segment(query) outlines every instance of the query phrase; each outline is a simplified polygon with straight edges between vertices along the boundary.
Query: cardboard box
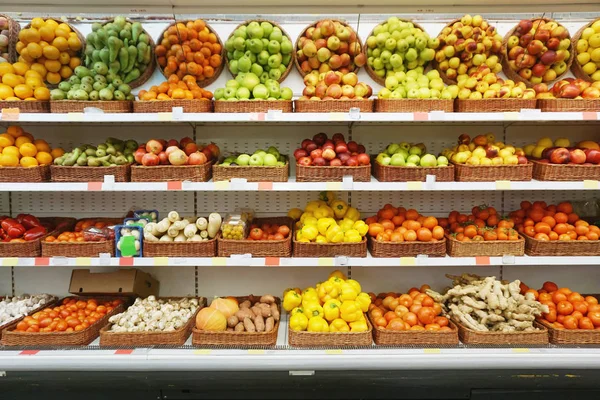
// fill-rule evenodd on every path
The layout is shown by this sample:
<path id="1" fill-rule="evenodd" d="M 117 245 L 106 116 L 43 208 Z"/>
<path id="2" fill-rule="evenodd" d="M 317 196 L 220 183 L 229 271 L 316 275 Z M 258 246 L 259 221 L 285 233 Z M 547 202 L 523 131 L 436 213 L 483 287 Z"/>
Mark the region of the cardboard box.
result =
<path id="1" fill-rule="evenodd" d="M 111 295 L 138 296 L 144 298 L 151 295 L 157 296 L 159 292 L 159 282 L 149 274 L 137 269 L 122 269 L 115 272 L 101 273 L 93 273 L 88 269 L 74 269 L 72 273 L 69 292 L 76 295 L 86 294 L 87 295 Z"/>

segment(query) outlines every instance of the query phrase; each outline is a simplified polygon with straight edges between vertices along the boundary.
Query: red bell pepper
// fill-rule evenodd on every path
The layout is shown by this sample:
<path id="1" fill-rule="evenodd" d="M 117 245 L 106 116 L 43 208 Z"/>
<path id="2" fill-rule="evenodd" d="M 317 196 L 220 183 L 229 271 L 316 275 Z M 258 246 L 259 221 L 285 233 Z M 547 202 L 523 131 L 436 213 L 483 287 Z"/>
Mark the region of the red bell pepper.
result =
<path id="1" fill-rule="evenodd" d="M 22 224 L 27 230 L 40 226 L 41 226 L 41 224 L 40 220 L 36 217 L 30 214 L 19 214 L 16 218 L 18 222 Z"/>
<path id="2" fill-rule="evenodd" d="M 26 241 L 31 241 L 39 238 L 45 235 L 47 232 L 46 228 L 42 226 L 37 226 L 39 227 L 35 227 L 28 230 L 24 233 L 23 238 Z"/>
<path id="3" fill-rule="evenodd" d="M 0 223 L 0 225 L 7 234 L 9 238 L 21 238 L 26 231 L 25 227 L 16 220 L 12 218 L 7 218 Z"/>

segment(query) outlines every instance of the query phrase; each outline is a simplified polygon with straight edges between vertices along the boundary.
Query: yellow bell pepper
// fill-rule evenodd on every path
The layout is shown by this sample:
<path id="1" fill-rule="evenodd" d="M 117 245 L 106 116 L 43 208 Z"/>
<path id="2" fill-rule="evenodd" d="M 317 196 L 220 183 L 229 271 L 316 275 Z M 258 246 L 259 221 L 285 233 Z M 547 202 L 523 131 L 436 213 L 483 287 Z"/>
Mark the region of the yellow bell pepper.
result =
<path id="1" fill-rule="evenodd" d="M 324 315 L 324 311 L 321 305 L 317 302 L 310 302 L 305 304 L 303 303 L 304 313 L 308 318 L 317 317 L 315 316 L 323 317 Z"/>
<path id="2" fill-rule="evenodd" d="M 305 331 L 307 328 L 309 320 L 308 319 L 304 314 L 296 313 L 290 317 L 290 326 L 292 330 L 297 331 Z"/>
<path id="3" fill-rule="evenodd" d="M 354 301 L 358 295 L 359 292 L 357 292 L 354 286 L 350 284 L 347 281 L 341 284 L 341 286 L 339 300 L 344 301 Z"/>
<path id="4" fill-rule="evenodd" d="M 330 299 L 325 302 L 323 306 L 324 314 L 325 319 L 330 322 L 340 317 L 340 310 L 341 302 L 338 300 L 334 299 Z"/>
<path id="5" fill-rule="evenodd" d="M 284 298 L 285 296 L 288 292 L 293 291 L 299 294 L 299 295 L 303 293 L 302 292 L 301 289 L 296 287 L 297 288 L 288 288 L 284 290 L 283 294 Z"/>
<path id="6" fill-rule="evenodd" d="M 353 279 L 349 279 L 345 281 L 347 283 L 354 287 L 354 288 L 358 295 L 362 290 L 361 286 L 359 282 Z"/>
<path id="7" fill-rule="evenodd" d="M 332 332 L 350 332 L 350 329 L 347 322 L 342 319 L 339 319 L 339 318 L 332 321 L 329 327 L 329 331 Z"/>
<path id="8" fill-rule="evenodd" d="M 306 218 L 313 217 L 314 217 L 314 214 L 311 212 L 305 212 L 301 215 L 300 220 L 300 221 L 303 225 Z"/>
<path id="9" fill-rule="evenodd" d="M 331 208 L 333 209 L 334 213 L 336 219 L 343 219 L 348 209 L 348 205 L 345 201 L 341 200 L 337 200 L 331 203 Z"/>
<path id="10" fill-rule="evenodd" d="M 297 306 L 299 307 L 296 307 L 289 312 L 290 316 L 292 316 L 299 313 L 302 314 L 304 314 L 304 310 L 302 306 Z"/>
<path id="11" fill-rule="evenodd" d="M 367 312 L 371 303 L 371 299 L 369 295 L 365 292 L 361 292 L 357 297 L 355 300 L 359 305 L 362 312 Z"/>
<path id="12" fill-rule="evenodd" d="M 311 213 L 313 212 L 323 204 L 327 204 L 325 202 L 316 200 L 318 201 L 312 201 L 308 203 L 307 204 L 304 210 L 305 212 L 309 212 Z"/>
<path id="13" fill-rule="evenodd" d="M 315 288 L 311 287 L 307 287 L 302 293 L 302 303 L 317 302 L 318 304 L 319 298 L 318 300 L 318 295 Z"/>
<path id="14" fill-rule="evenodd" d="M 320 234 L 325 236 L 329 227 L 337 225 L 336 221 L 332 218 L 328 217 L 324 217 L 324 218 L 319 219 L 317 223 L 317 228 Z"/>
<path id="15" fill-rule="evenodd" d="M 364 320 L 360 320 L 353 322 L 350 323 L 350 332 L 364 332 L 368 331 L 368 326 L 366 320 L 362 319 Z"/>
<path id="16" fill-rule="evenodd" d="M 344 282 L 344 280 L 334 276 L 328 279 L 329 282 L 333 283 L 336 288 L 337 288 L 338 292 L 338 294 L 341 289 L 341 286 Z"/>
<path id="17" fill-rule="evenodd" d="M 324 303 L 331 299 L 335 299 L 339 296 L 339 292 L 338 288 L 333 282 L 327 281 L 320 285 L 318 292 L 318 296 L 321 302 Z"/>
<path id="18" fill-rule="evenodd" d="M 301 209 L 297 208 L 293 208 L 289 210 L 287 215 L 291 218 L 296 221 L 299 220 L 303 212 Z"/>
<path id="19" fill-rule="evenodd" d="M 333 217 L 334 215 L 333 209 L 326 205 L 322 205 L 313 212 L 314 215 L 317 219 L 329 217 Z"/>
<path id="20" fill-rule="evenodd" d="M 344 236 L 344 234 L 341 229 L 341 228 L 336 224 L 329 227 L 326 234 L 327 241 L 330 243 L 339 243 L 343 242 Z"/>
<path id="21" fill-rule="evenodd" d="M 316 243 L 327 243 L 327 239 L 326 237 L 322 235 L 318 235 L 316 239 L 315 240 Z"/>
<path id="22" fill-rule="evenodd" d="M 355 222 L 353 226 L 353 229 L 357 230 L 360 235 L 360 236 L 364 236 L 368 233 L 369 227 L 364 221 L 360 220 L 359 220 Z"/>
<path id="23" fill-rule="evenodd" d="M 329 275 L 329 279 L 331 279 L 333 277 L 335 277 L 343 280 L 347 279 L 347 276 L 342 272 L 338 270 L 335 271 L 334 271 Z"/>
<path id="24" fill-rule="evenodd" d="M 343 232 L 346 232 L 352 229 L 355 222 L 349 219 L 346 218 L 338 222 L 338 224 Z"/>
<path id="25" fill-rule="evenodd" d="M 358 221 L 360 218 L 360 213 L 357 209 L 353 207 L 349 207 L 345 215 L 345 218 L 347 218 L 353 221 Z"/>
<path id="26" fill-rule="evenodd" d="M 329 327 L 327 321 L 321 316 L 314 316 L 308 320 L 308 326 L 307 330 L 310 332 L 329 332 Z"/>
<path id="27" fill-rule="evenodd" d="M 319 233 L 316 227 L 317 226 L 309 226 L 307 225 L 302 228 L 301 232 L 302 234 L 302 238 L 304 238 L 310 240 L 310 241 L 315 240 Z"/>
<path id="28" fill-rule="evenodd" d="M 318 219 L 313 216 L 308 216 L 310 217 L 305 218 L 303 222 L 303 227 L 308 226 L 312 226 L 317 227 Z"/>
<path id="29" fill-rule="evenodd" d="M 343 301 L 343 302 L 340 308 L 340 315 L 342 319 L 348 322 L 353 322 L 359 320 L 363 314 L 359 305 L 355 301 L 351 300 Z"/>
<path id="30" fill-rule="evenodd" d="M 358 231 L 354 229 L 349 229 L 351 230 L 346 231 L 344 237 L 344 242 L 349 243 L 360 243 L 362 240 L 362 238 Z"/>
<path id="31" fill-rule="evenodd" d="M 292 290 L 289 290 L 284 296 L 283 304 L 283 308 L 288 312 L 297 307 L 302 303 L 302 296 Z"/>
<path id="32" fill-rule="evenodd" d="M 304 243 L 310 243 L 312 242 L 308 239 L 303 237 L 299 237 L 301 238 L 297 239 L 297 242 Z"/>
<path id="33" fill-rule="evenodd" d="M 332 202 L 336 200 L 336 196 L 335 192 L 329 191 L 323 191 L 319 193 L 319 199 L 326 202 L 327 204 L 331 204 Z"/>

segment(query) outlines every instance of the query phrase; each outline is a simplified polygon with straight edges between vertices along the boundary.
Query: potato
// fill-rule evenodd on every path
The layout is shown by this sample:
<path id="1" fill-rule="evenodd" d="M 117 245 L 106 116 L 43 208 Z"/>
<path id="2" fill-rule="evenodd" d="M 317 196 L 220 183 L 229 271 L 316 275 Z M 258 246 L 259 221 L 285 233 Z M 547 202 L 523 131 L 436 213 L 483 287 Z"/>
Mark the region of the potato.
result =
<path id="1" fill-rule="evenodd" d="M 254 324 L 250 318 L 246 317 L 243 322 L 245 330 L 248 332 L 256 332 L 256 328 Z"/>
<path id="2" fill-rule="evenodd" d="M 262 316 L 260 315 L 258 316 L 256 316 L 256 318 L 254 320 L 255 327 L 257 332 L 264 332 L 265 330 L 265 322 Z"/>
<path id="3" fill-rule="evenodd" d="M 262 309 L 261 309 L 259 304 L 254 304 L 256 305 L 252 306 L 250 310 L 252 311 L 255 316 L 260 315 L 262 315 Z"/>
<path id="4" fill-rule="evenodd" d="M 246 309 L 240 309 L 240 310 L 236 312 L 235 316 L 237 317 L 239 321 L 243 321 L 246 318 L 254 318 L 255 316 L 251 309 L 244 308 Z"/>
<path id="5" fill-rule="evenodd" d="M 277 304 L 273 303 L 272 303 L 270 307 L 271 309 L 271 314 L 275 321 L 279 321 L 280 319 L 280 313 L 278 309 Z"/>
<path id="6" fill-rule="evenodd" d="M 240 304 L 239 307 L 241 309 L 250 308 L 252 304 L 251 303 L 249 300 L 246 300 Z"/>
<path id="7" fill-rule="evenodd" d="M 265 322 L 265 332 L 271 332 L 274 328 L 274 326 L 275 322 L 274 317 L 268 317 Z"/>
<path id="8" fill-rule="evenodd" d="M 264 318 L 267 318 L 271 316 L 272 314 L 270 305 L 262 303 L 258 305 L 261 311 L 260 315 Z"/>
<path id="9" fill-rule="evenodd" d="M 234 331 L 237 332 L 244 332 L 245 330 L 244 323 L 242 322 L 240 322 L 235 326 Z"/>
<path id="10" fill-rule="evenodd" d="M 227 320 L 227 325 L 232 328 L 236 326 L 239 322 L 239 318 L 237 316 L 233 315 L 234 316 L 230 316 Z"/>
<path id="11" fill-rule="evenodd" d="M 229 331 L 233 332 L 235 330 L 231 327 L 229 327 L 228 326 L 227 331 Z"/>
<path id="12" fill-rule="evenodd" d="M 260 298 L 260 302 L 262 303 L 271 304 L 275 302 L 275 300 L 273 296 L 271 295 L 264 295 Z"/>

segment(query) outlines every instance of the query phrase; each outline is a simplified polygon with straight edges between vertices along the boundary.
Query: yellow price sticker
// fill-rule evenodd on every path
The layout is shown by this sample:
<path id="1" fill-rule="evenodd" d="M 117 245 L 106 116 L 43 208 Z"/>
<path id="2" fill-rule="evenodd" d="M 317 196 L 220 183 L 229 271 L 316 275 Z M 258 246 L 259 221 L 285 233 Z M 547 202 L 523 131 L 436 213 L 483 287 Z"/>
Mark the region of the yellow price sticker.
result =
<path id="1" fill-rule="evenodd" d="M 342 188 L 342 182 L 327 182 L 325 186 L 327 191 L 340 191 Z"/>
<path id="2" fill-rule="evenodd" d="M 230 182 L 228 181 L 216 181 L 218 182 L 214 182 L 214 189 L 217 190 L 229 190 L 230 188 Z"/>
<path id="3" fill-rule="evenodd" d="M 436 348 L 425 348 L 424 351 L 425 354 L 440 354 L 441 352 L 441 350 Z"/>
<path id="4" fill-rule="evenodd" d="M 75 121 L 73 122 L 83 121 L 84 119 L 84 114 L 82 113 L 78 113 L 72 112 L 67 114 L 67 117 L 69 121 Z"/>
<path id="5" fill-rule="evenodd" d="M 318 261 L 318 266 L 326 266 L 324 267 L 330 266 L 334 266 L 334 258 L 319 258 Z"/>
<path id="6" fill-rule="evenodd" d="M 332 121 L 344 121 L 347 114 L 339 112 L 331 112 L 333 113 L 329 113 L 329 120 Z"/>
<path id="7" fill-rule="evenodd" d="M 527 348 L 513 348 L 512 351 L 514 353 L 528 353 L 531 351 Z"/>
<path id="8" fill-rule="evenodd" d="M 248 354 L 255 355 L 260 355 L 265 353 L 265 351 L 260 349 L 249 349 L 248 352 Z"/>
<path id="9" fill-rule="evenodd" d="M 343 354 L 343 351 L 340 349 L 333 349 L 329 350 L 325 350 L 325 354 L 330 355 L 339 355 Z"/>
<path id="10" fill-rule="evenodd" d="M 169 258 L 167 257 L 154 257 L 153 260 L 154 265 L 157 266 L 168 266 L 169 264 Z"/>
<path id="11" fill-rule="evenodd" d="M 519 113 L 517 112 L 504 112 L 504 120 L 519 120 Z"/>
<path id="12" fill-rule="evenodd" d="M 597 180 L 585 180 L 584 179 L 583 184 L 584 189 L 599 189 L 599 181 Z"/>
<path id="13" fill-rule="evenodd" d="M 211 350 L 209 349 L 201 349 L 197 350 L 194 350 L 193 354 L 196 355 L 207 355 L 211 353 Z"/>
<path id="14" fill-rule="evenodd" d="M 401 257 L 400 260 L 400 265 L 403 266 L 412 266 L 416 265 L 416 258 L 414 257 Z"/>
<path id="15" fill-rule="evenodd" d="M 14 257 L 10 257 L 8 258 L 4 258 L 2 261 L 2 266 L 10 267 L 15 266 L 17 266 L 18 262 L 18 258 Z"/>
<path id="16" fill-rule="evenodd" d="M 419 181 L 408 181 L 407 184 L 407 189 L 410 190 L 423 190 L 423 182 Z"/>
<path id="17" fill-rule="evenodd" d="M 212 260 L 212 265 L 215 266 L 226 266 L 227 264 L 227 258 L 225 257 L 213 257 Z"/>
<path id="18" fill-rule="evenodd" d="M 91 258 L 87 257 L 77 257 L 75 260 L 75 265 L 78 266 L 91 266 Z"/>
<path id="19" fill-rule="evenodd" d="M 173 113 L 171 112 L 159 112 L 158 115 L 158 120 L 161 121 L 172 121 L 173 119 Z"/>
<path id="20" fill-rule="evenodd" d="M 499 181 L 495 181 L 496 190 L 510 190 L 511 188 L 511 182 L 507 180 L 497 180 Z"/>

